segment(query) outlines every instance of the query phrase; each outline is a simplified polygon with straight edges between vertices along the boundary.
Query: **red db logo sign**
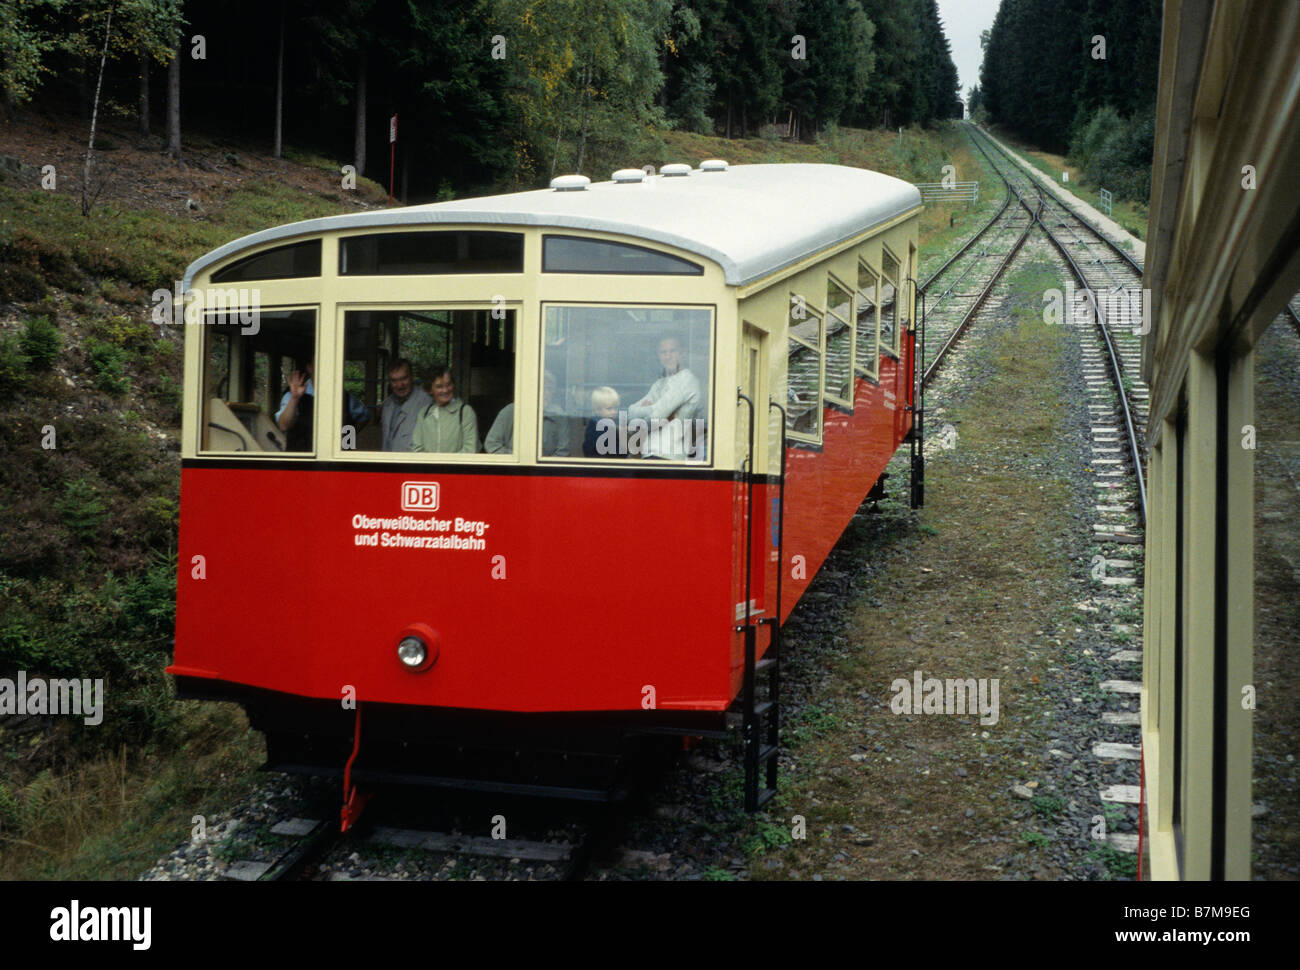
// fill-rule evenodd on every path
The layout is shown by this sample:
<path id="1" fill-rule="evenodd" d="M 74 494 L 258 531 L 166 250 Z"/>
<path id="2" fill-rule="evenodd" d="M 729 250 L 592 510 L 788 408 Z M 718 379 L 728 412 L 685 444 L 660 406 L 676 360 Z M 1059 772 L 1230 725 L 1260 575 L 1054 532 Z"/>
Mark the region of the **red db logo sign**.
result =
<path id="1" fill-rule="evenodd" d="M 402 509 L 413 511 L 433 511 L 439 508 L 439 488 L 438 483 L 408 481 L 402 484 Z"/>

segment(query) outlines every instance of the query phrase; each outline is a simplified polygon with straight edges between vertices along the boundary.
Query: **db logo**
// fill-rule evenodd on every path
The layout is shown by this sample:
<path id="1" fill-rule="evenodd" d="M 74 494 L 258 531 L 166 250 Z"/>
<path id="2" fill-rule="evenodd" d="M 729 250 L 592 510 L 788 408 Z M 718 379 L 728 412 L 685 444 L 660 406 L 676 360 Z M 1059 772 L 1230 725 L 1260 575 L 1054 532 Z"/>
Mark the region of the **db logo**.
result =
<path id="1" fill-rule="evenodd" d="M 439 506 L 439 483 L 417 482 L 412 481 L 402 483 L 402 510 L 429 511 L 437 510 Z"/>

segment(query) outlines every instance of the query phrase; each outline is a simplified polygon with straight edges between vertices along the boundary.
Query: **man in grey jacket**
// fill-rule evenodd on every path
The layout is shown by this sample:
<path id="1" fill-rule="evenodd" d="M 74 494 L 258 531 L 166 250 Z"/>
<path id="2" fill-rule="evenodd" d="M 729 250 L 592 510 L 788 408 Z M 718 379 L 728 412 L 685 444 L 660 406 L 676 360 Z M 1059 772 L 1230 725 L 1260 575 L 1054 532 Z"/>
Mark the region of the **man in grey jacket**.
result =
<path id="1" fill-rule="evenodd" d="M 382 435 L 382 447 L 384 451 L 407 452 L 412 451 L 412 432 L 421 414 L 433 401 L 429 393 L 417 385 L 414 379 L 411 362 L 404 357 L 394 363 L 388 372 L 392 392 L 383 403 L 381 415 Z"/>

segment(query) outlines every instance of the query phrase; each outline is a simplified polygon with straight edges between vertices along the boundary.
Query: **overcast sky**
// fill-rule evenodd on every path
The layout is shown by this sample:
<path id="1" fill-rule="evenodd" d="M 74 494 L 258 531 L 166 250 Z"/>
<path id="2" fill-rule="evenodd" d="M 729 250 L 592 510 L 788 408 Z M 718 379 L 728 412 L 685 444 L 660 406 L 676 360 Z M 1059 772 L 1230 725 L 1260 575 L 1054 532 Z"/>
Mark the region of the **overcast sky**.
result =
<path id="1" fill-rule="evenodd" d="M 959 74 L 961 97 L 965 100 L 970 87 L 979 83 L 979 70 L 983 53 L 979 45 L 980 31 L 991 27 L 1001 0 L 938 0 L 939 13 L 951 48 L 952 56 Z"/>

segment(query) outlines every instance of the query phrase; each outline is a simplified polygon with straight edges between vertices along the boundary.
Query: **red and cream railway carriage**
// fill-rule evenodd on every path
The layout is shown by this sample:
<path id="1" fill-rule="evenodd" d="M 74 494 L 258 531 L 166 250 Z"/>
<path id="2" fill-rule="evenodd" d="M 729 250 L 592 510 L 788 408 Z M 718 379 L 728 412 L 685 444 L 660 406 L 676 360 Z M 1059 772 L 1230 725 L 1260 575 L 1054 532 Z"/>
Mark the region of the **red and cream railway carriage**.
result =
<path id="1" fill-rule="evenodd" d="M 175 676 L 182 696 L 238 700 L 267 737 L 270 767 L 348 774 L 348 786 L 396 780 L 597 797 L 604 767 L 636 738 L 659 733 L 717 735 L 737 698 L 746 703 L 752 805 L 762 762 L 774 780 L 774 709 L 761 738 L 754 679 L 783 621 L 913 424 L 917 189 L 889 176 L 835 165 L 728 165 L 718 160 L 648 175 L 631 169 L 600 185 L 569 175 L 547 190 L 321 218 L 255 233 L 203 256 L 185 274 L 186 378 Z M 424 451 L 411 451 L 380 417 L 395 363 L 406 360 L 422 396 L 439 373 L 444 397 L 401 417 L 425 422 Z M 289 383 L 299 386 L 298 413 L 285 431 Z M 459 451 L 444 451 L 450 421 Z"/>

